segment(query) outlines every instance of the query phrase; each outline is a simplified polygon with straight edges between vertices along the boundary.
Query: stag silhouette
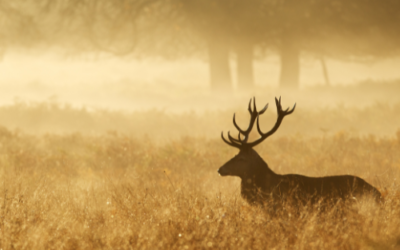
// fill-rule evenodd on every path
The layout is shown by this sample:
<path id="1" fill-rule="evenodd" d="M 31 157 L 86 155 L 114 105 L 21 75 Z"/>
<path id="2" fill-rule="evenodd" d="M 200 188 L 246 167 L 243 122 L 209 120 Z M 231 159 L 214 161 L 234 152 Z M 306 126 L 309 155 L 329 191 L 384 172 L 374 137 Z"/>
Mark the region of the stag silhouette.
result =
<path id="1" fill-rule="evenodd" d="M 259 116 L 266 111 L 268 104 L 260 111 L 258 112 L 256 107 L 255 98 L 253 98 L 253 110 L 251 107 L 251 98 L 249 103 L 250 121 L 248 128 L 244 130 L 237 125 L 234 114 L 233 119 L 233 123 L 239 132 L 238 138 L 233 138 L 228 131 L 228 140 L 224 139 L 223 131 L 221 134 L 223 141 L 229 145 L 237 148 L 240 150 L 237 155 L 222 166 L 217 172 L 222 176 L 237 176 L 241 178 L 241 196 L 251 204 L 258 203 L 264 203 L 269 199 L 273 201 L 281 201 L 290 198 L 304 202 L 309 202 L 314 203 L 321 200 L 332 200 L 336 201 L 340 199 L 358 199 L 366 195 L 370 195 L 379 201 L 381 197 L 381 193 L 376 188 L 357 176 L 347 175 L 319 177 L 311 177 L 295 174 L 280 175 L 273 172 L 266 163 L 253 148 L 271 135 L 276 132 L 285 116 L 291 114 L 295 110 L 296 104 L 290 109 L 282 110 L 281 103 L 281 98 L 275 98 L 277 109 L 277 120 L 273 128 L 268 133 L 263 133 L 260 128 L 259 121 Z M 253 142 L 248 142 L 249 135 L 257 119 L 257 129 L 261 137 Z"/>

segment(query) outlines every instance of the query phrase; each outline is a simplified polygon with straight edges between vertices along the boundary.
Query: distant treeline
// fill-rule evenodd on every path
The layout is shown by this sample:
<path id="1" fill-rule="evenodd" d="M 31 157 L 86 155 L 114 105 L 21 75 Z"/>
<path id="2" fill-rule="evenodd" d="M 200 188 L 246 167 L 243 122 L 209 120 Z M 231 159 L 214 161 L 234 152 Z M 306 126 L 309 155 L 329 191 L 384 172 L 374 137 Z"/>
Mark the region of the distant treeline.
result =
<path id="1" fill-rule="evenodd" d="M 350 1 L 338 0 L 216 0 L 210 1 L 196 0 L 50 0 L 13 0 L 0 3 L 0 32 L 2 48 L 6 49 L 11 46 L 34 47 L 60 47 L 74 53 L 107 51 L 114 54 L 136 58 L 160 57 L 170 60 L 191 57 L 202 58 L 208 60 L 211 86 L 218 89 L 232 87 L 231 70 L 229 66 L 230 55 L 234 54 L 237 61 L 237 78 L 239 87 L 248 88 L 254 85 L 253 64 L 254 59 L 265 57 L 270 53 L 279 54 L 281 67 L 280 86 L 295 87 L 299 86 L 300 66 L 300 57 L 310 56 L 320 61 L 327 85 L 329 80 L 325 58 L 333 58 L 343 60 L 375 60 L 386 57 L 394 57 L 399 55 L 400 33 L 400 2 L 391 0 L 354 0 Z"/>

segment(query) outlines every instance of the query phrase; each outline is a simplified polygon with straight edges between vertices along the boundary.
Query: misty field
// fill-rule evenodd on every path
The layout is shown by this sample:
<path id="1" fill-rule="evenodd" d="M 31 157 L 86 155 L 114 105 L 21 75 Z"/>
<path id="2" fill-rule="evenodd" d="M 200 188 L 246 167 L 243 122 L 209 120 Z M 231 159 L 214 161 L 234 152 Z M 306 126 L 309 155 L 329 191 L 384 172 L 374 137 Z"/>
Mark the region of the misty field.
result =
<path id="1" fill-rule="evenodd" d="M 65 133 L 27 133 L 3 127 L 0 131 L 0 205 L 0 249 L 201 249 L 206 248 L 241 249 L 400 249 L 400 193 L 398 182 L 400 175 L 400 130 L 388 136 L 359 135 L 341 130 L 305 136 L 299 133 L 286 134 L 282 132 L 261 144 L 256 149 L 274 171 L 281 174 L 295 173 L 313 176 L 348 174 L 359 176 L 378 188 L 384 194 L 385 202 L 381 207 L 368 200 L 355 201 L 350 205 L 336 204 L 322 213 L 317 207 L 296 208 L 288 205 L 273 214 L 267 212 L 268 204 L 263 208 L 249 205 L 240 197 L 240 178 L 218 176 L 217 171 L 220 166 L 236 154 L 236 150 L 225 145 L 219 137 L 218 131 L 212 139 L 209 135 L 190 136 L 188 132 L 160 143 L 156 135 L 150 133 L 144 136 L 113 131 L 95 134 L 87 132 Z M 294 129 L 296 122 L 305 125 L 309 121 L 321 118 L 322 114 L 329 120 L 335 120 L 343 113 L 358 117 L 365 115 L 365 110 L 345 110 L 337 108 L 328 110 L 315 117 L 305 111 L 302 116 L 287 117 L 282 126 L 283 131 Z M 171 116 L 165 114 L 146 122 L 162 124 L 162 133 L 168 133 L 178 122 L 187 119 L 190 125 L 195 123 L 186 114 Z M 379 120 L 384 111 L 391 124 L 398 119 L 396 108 L 379 105 L 370 108 L 369 118 Z M 217 114 L 201 114 L 196 118 L 207 128 Z M 226 131 L 231 124 L 231 112 L 225 123 L 214 129 Z M 356 119 L 354 126 L 363 124 L 368 127 L 364 120 Z M 151 113 L 141 112 L 136 115 L 151 117 Z M 49 112 L 47 106 L 41 108 L 43 113 Z M 0 114 L 4 117 L 6 108 L 2 107 Z M 25 107 L 27 113 L 37 109 Z M 275 116 L 271 113 L 267 118 L 273 121 Z M 177 122 L 167 123 L 168 118 Z M 248 117 L 243 113 L 243 121 Z"/>
<path id="2" fill-rule="evenodd" d="M 308 1 L 140 0 L 13 0 L 0 3 L 0 250 L 29 249 L 290 249 L 400 249 L 400 28 L 400 0 L 336 1 L 312 0 Z M 319 177 L 337 175 L 355 175 L 365 180 L 349 177 L 314 179 L 296 176 L 282 177 L 269 173 L 265 179 L 278 185 L 259 185 L 265 165 L 253 151 L 241 151 L 250 165 L 233 164 L 234 171 L 222 169 L 221 175 L 237 173 L 249 166 L 257 170 L 242 174 L 248 186 L 260 187 L 261 191 L 274 189 L 274 198 L 285 197 L 274 204 L 268 199 L 262 204 L 249 204 L 241 196 L 240 178 L 219 176 L 218 169 L 238 153 L 237 149 L 228 146 L 220 139 L 221 133 L 237 135 L 236 127 L 245 138 L 231 139 L 231 146 L 247 150 L 251 145 L 276 173 Z M 383 196 L 379 201 L 357 196 L 344 200 L 331 198 L 372 190 L 377 195 L 377 188 Z M 327 198 L 314 203 L 295 204 L 296 197 L 286 197 L 290 190 L 302 199 L 311 195 Z M 249 123 L 248 102 L 254 96 L 249 129 L 257 121 L 257 131 L 239 130 Z M 267 139 L 259 145 L 245 144 L 258 138 Z M 353 186 L 337 188 L 340 183 L 349 183 L 354 179 Z M 260 111 L 268 101 L 270 109 L 256 112 L 256 103 Z M 295 113 L 282 111 L 295 105 Z"/>

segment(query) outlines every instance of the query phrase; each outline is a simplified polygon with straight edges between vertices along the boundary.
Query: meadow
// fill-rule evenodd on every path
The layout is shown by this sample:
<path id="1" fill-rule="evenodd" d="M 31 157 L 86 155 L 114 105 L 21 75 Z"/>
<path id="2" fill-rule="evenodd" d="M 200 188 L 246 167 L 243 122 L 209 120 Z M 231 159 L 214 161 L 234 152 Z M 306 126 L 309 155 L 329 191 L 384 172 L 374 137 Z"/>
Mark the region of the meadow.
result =
<path id="1" fill-rule="evenodd" d="M 378 103 L 362 108 L 333 107 L 316 110 L 299 110 L 285 119 L 278 133 L 255 148 L 274 171 L 281 174 L 292 173 L 314 176 L 346 174 L 357 175 L 375 186 L 383 193 L 385 201 L 381 206 L 367 200 L 357 201 L 345 209 L 338 204 L 323 212 L 316 207 L 298 209 L 287 205 L 272 215 L 260 207 L 248 205 L 240 196 L 240 179 L 232 177 L 219 177 L 217 169 L 236 154 L 237 150 L 224 144 L 220 138 L 220 131 L 232 130 L 232 110 L 195 113 L 170 114 L 156 110 L 127 113 L 116 111 L 93 111 L 48 103 L 31 104 L 18 103 L 0 108 L 0 115 L 3 125 L 0 130 L 0 249 L 254 249 L 400 249 L 400 192 L 399 188 L 400 168 L 400 138 L 398 106 Z M 261 125 L 266 128 L 275 122 L 274 108 L 272 104 Z M 242 106 L 237 115 L 240 125 L 249 119 Z"/>

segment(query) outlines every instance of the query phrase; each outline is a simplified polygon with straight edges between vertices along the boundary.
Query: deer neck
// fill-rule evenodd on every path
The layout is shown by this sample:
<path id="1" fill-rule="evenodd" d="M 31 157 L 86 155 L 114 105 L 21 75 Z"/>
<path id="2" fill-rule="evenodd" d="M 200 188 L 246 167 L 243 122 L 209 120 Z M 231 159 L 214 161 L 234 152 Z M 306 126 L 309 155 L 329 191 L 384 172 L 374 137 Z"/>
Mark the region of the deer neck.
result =
<path id="1" fill-rule="evenodd" d="M 265 161 L 254 151 L 256 155 L 254 158 L 254 162 L 252 168 L 252 172 L 247 174 L 240 179 L 242 179 L 241 184 L 241 193 L 242 197 L 248 201 L 249 203 L 253 203 L 259 201 L 265 200 L 264 196 L 272 190 L 271 186 L 273 186 L 275 182 L 279 182 L 279 176 L 270 169 Z"/>

